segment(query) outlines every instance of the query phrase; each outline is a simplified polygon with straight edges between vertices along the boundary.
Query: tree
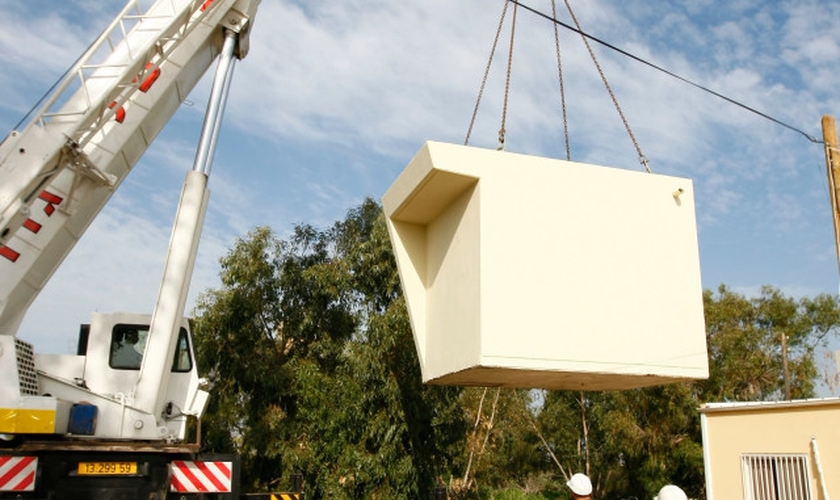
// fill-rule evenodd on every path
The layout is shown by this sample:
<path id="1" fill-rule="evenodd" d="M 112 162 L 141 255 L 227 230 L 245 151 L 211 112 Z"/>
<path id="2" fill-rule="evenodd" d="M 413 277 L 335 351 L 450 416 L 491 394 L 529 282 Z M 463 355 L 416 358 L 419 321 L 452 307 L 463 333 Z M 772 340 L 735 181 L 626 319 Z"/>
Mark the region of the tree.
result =
<path id="1" fill-rule="evenodd" d="M 289 473 L 303 473 L 308 499 L 421 498 L 440 476 L 457 468 L 455 455 L 461 447 L 464 425 L 456 388 L 423 386 L 382 212 L 375 202 L 367 200 L 328 230 L 322 232 L 304 224 L 296 227 L 289 241 L 278 240 L 268 228 L 258 228 L 239 241 L 222 261 L 222 288 L 201 295 L 195 327 L 200 366 L 216 387 L 208 410 L 206 448 L 215 452 L 234 451 L 242 455 L 244 484 L 253 491 L 278 490 Z"/>
<path id="2" fill-rule="evenodd" d="M 221 289 L 204 292 L 199 301 L 194 327 L 197 356 L 200 369 L 207 374 L 212 386 L 212 394 L 204 421 L 203 445 L 208 451 L 229 452 L 236 451 L 244 457 L 245 482 L 257 488 L 266 487 L 273 481 L 270 471 L 278 469 L 280 462 L 276 450 L 271 448 L 272 439 L 265 439 L 291 409 L 288 404 L 290 374 L 286 366 L 295 342 L 284 335 L 277 293 L 279 286 L 274 259 L 282 250 L 268 228 L 259 228 L 237 242 L 227 256 L 222 259 Z"/>
<path id="3" fill-rule="evenodd" d="M 709 380 L 614 392 L 548 391 L 539 417 L 540 427 L 559 463 L 556 468 L 564 478 L 571 472 L 582 471 L 590 475 L 598 498 L 652 497 L 660 486 L 671 482 L 682 485 L 691 497 L 702 498 L 704 493 L 702 439 L 697 408 L 705 402 L 767 400 L 787 397 L 800 398 L 813 397 L 817 377 L 815 353 L 836 332 L 840 323 L 840 308 L 836 297 L 824 295 L 796 300 L 769 286 L 762 287 L 759 297 L 748 299 L 721 285 L 717 296 L 709 290 L 703 294 L 710 365 Z"/>
<path id="4" fill-rule="evenodd" d="M 703 295 L 710 365 L 709 380 L 614 392 L 545 391 L 424 386 L 381 207 L 369 199 L 325 231 L 299 224 L 287 240 L 278 239 L 269 228 L 258 228 L 237 242 L 222 260 L 221 288 L 203 293 L 194 327 L 200 367 L 214 385 L 204 426 L 206 451 L 240 453 L 245 486 L 252 491 L 282 490 L 290 473 L 303 473 L 308 499 L 428 498 L 428 488 L 444 482 L 458 498 L 568 498 L 564 483 L 573 472 L 584 471 L 592 478 L 597 498 L 650 498 L 666 482 L 678 483 L 694 498 L 704 498 L 703 463 L 698 407 L 706 402 L 812 397 L 815 392 L 817 351 L 837 333 L 840 313 L 837 296 L 791 299 L 773 287 L 763 287 L 757 297 L 747 298 L 722 286 Z"/>
<path id="5" fill-rule="evenodd" d="M 546 454 L 551 457 L 551 464 L 557 478 L 557 482 L 562 486 L 574 473 L 583 472 L 592 478 L 596 495 L 601 496 L 601 479 L 597 473 L 593 475 L 593 470 L 600 470 L 598 459 L 599 455 L 591 453 L 589 434 L 592 422 L 589 418 L 589 410 L 594 402 L 592 396 L 598 397 L 601 393 L 587 393 L 579 391 L 545 391 L 543 404 L 538 416 L 539 430 L 545 441 Z"/>
<path id="6" fill-rule="evenodd" d="M 603 393 L 597 396 L 598 403 L 591 410 L 593 427 L 591 434 L 593 453 L 598 454 L 598 474 L 605 479 L 597 483 L 604 488 L 602 497 L 625 497 L 652 498 L 663 484 L 678 483 L 693 497 L 697 497 L 703 486 L 703 463 L 702 440 L 697 409 L 699 405 L 696 392 L 692 383 L 676 383 L 667 385 Z"/>
<path id="7" fill-rule="evenodd" d="M 533 392 L 520 389 L 512 389 L 471 387 L 463 390 L 461 404 L 471 426 L 467 431 L 464 454 L 466 464 L 462 476 L 451 478 L 449 485 L 452 498 L 483 498 L 499 489 L 514 488 L 524 493 L 536 493 L 544 488 L 545 455 L 533 426 L 534 418 Z"/>
<path id="8" fill-rule="evenodd" d="M 540 425 L 558 460 L 558 479 L 566 480 L 574 472 L 584 472 L 592 481 L 596 498 L 652 498 L 660 486 L 669 482 L 677 482 L 690 491 L 698 491 L 703 482 L 702 469 L 703 460 L 696 395 L 688 382 L 668 385 L 621 391 L 549 391 L 539 417 Z"/>
<path id="9" fill-rule="evenodd" d="M 813 299 L 807 297 L 797 300 L 785 296 L 778 290 L 769 286 L 762 287 L 758 297 L 748 299 L 722 285 L 718 289 L 717 296 L 709 290 L 704 291 L 704 304 L 710 363 L 710 378 L 700 384 L 702 399 L 706 401 L 737 401 L 808 398 L 814 396 L 818 374 L 816 366 L 816 350 L 827 342 L 829 336 L 835 334 L 840 323 L 840 309 L 836 296 L 820 295 Z"/>

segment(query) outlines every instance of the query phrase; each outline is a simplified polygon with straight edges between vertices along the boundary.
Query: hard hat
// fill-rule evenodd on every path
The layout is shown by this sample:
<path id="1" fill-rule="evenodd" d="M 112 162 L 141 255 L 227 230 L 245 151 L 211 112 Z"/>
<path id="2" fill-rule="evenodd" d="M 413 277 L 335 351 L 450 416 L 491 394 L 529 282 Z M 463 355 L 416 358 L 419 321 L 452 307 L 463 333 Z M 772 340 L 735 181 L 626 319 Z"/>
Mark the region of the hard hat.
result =
<path id="1" fill-rule="evenodd" d="M 575 494 L 579 496 L 586 496 L 592 494 L 592 485 L 590 479 L 585 475 L 581 473 L 575 473 L 566 484 L 571 490 Z"/>
<path id="2" fill-rule="evenodd" d="M 677 486 L 673 485 L 666 485 L 660 490 L 658 494 L 654 500 L 687 500 L 687 497 L 683 490 Z"/>

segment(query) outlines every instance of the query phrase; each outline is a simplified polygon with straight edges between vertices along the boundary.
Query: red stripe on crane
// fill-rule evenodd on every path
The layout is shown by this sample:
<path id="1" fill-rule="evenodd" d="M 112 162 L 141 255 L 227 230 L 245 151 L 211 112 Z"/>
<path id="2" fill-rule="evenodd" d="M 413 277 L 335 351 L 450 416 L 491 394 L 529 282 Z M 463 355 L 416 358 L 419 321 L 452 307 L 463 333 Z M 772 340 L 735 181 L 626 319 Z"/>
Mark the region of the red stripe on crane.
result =
<path id="1" fill-rule="evenodd" d="M 115 120 L 119 123 L 123 123 L 125 119 L 126 113 L 126 112 L 123 106 L 121 106 L 116 110 L 115 115 Z M 110 105 L 109 106 L 110 110 L 116 106 L 116 101 L 112 101 Z"/>
<path id="2" fill-rule="evenodd" d="M 184 478 L 189 482 L 193 489 L 189 489 L 189 485 L 185 485 L 189 491 L 195 491 L 206 492 L 206 488 L 204 486 L 200 481 L 193 473 L 190 468 L 185 462 L 181 461 L 175 461 L 174 464 L 178 469 L 181 474 L 183 474 Z M 184 491 L 183 489 L 178 491 Z"/>
<path id="3" fill-rule="evenodd" d="M 60 204 L 64 199 L 45 190 L 39 194 L 39 198 L 47 202 L 47 204 L 44 209 L 44 211 L 49 217 L 53 214 L 55 210 L 55 205 Z"/>
<path id="4" fill-rule="evenodd" d="M 177 477 L 173 475 L 170 480 L 170 489 L 171 491 L 180 492 L 184 492 L 186 491 L 186 487 L 180 481 Z"/>
<path id="5" fill-rule="evenodd" d="M 143 81 L 139 88 L 141 92 L 145 93 L 149 90 L 159 77 L 161 73 L 161 69 L 158 67 Z M 150 62 L 146 64 L 146 69 L 150 69 L 154 65 Z"/>
<path id="6" fill-rule="evenodd" d="M 34 490 L 35 472 L 34 470 L 28 474 L 17 484 L 12 486 L 13 491 L 30 491 Z"/>
<path id="7" fill-rule="evenodd" d="M 12 262 L 14 262 L 19 258 L 20 254 L 19 252 L 15 251 L 10 248 L 6 246 L 0 246 L 0 256 L 4 257 Z"/>
<path id="8" fill-rule="evenodd" d="M 45 190 L 39 194 L 39 198 L 49 203 L 54 204 L 60 204 L 64 199 Z"/>
<path id="9" fill-rule="evenodd" d="M 12 457 L 3 457 L 0 461 L 0 467 L 4 468 L 10 466 L 0 477 L 0 491 L 31 491 L 34 487 L 34 482 L 35 470 L 37 466 L 36 462 L 37 458 L 33 456 L 16 456 Z"/>
<path id="10" fill-rule="evenodd" d="M 171 470 L 170 490 L 175 492 L 186 493 L 226 493 L 231 491 L 231 462 L 215 461 L 172 461 Z"/>
<path id="11" fill-rule="evenodd" d="M 24 227 L 32 232 L 37 234 L 43 226 L 41 224 L 31 219 L 26 219 L 23 224 L 23 228 Z"/>
<path id="12" fill-rule="evenodd" d="M 203 473 L 205 478 L 209 480 L 218 491 L 223 491 L 226 487 L 220 480 L 216 478 L 215 474 L 211 471 L 205 462 L 196 462 L 195 464 L 202 473 Z M 224 470 L 220 470 L 225 476 L 228 480 L 230 477 L 228 472 Z"/>

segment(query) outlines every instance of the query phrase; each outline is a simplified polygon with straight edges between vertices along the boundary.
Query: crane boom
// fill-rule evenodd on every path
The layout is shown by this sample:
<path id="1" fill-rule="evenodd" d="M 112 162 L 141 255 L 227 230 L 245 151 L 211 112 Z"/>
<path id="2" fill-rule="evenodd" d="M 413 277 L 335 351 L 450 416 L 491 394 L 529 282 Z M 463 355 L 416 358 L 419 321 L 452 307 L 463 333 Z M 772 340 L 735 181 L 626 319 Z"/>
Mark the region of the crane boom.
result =
<path id="1" fill-rule="evenodd" d="M 175 354 L 176 345 L 172 340 L 173 334 L 178 331 L 183 315 L 209 195 L 207 184 L 212 158 L 235 64 L 234 51 L 236 40 L 232 33 L 227 32 L 214 79 L 203 128 L 192 171 L 187 174 L 172 232 L 163 278 L 149 328 L 149 334 L 145 349 L 144 360 L 136 389 L 134 402 L 136 407 L 153 414 L 162 412 L 166 402 L 170 366 L 169 362 Z"/>
<path id="2" fill-rule="evenodd" d="M 247 55 L 250 28 L 260 0 L 143 0 L 150 8 L 141 13 L 140 0 L 131 0 L 44 100 L 22 128 L 12 131 L 0 145 L 0 354 L 0 454 L 3 440 L 18 435 L 25 441 L 47 435 L 70 441 L 81 435 L 107 449 L 106 441 L 184 443 L 188 417 L 201 418 L 208 398 L 197 369 L 184 308 L 208 199 L 207 178 L 235 60 Z M 194 170 L 188 173 L 173 230 L 154 314 L 94 314 L 90 323 L 81 326 L 77 354 L 42 355 L 15 334 L 30 304 L 201 77 L 216 59 L 218 63 Z"/>
<path id="3" fill-rule="evenodd" d="M 235 56 L 242 58 L 248 51 L 248 30 L 258 2 L 249 0 L 159 0 L 141 14 L 139 0 L 131 0 L 105 31 L 69 71 L 22 128 L 11 132 L 0 145 L 0 277 L 0 335 L 14 336 L 29 306 L 62 261 L 219 53 L 224 39 L 222 28 L 239 33 Z"/>

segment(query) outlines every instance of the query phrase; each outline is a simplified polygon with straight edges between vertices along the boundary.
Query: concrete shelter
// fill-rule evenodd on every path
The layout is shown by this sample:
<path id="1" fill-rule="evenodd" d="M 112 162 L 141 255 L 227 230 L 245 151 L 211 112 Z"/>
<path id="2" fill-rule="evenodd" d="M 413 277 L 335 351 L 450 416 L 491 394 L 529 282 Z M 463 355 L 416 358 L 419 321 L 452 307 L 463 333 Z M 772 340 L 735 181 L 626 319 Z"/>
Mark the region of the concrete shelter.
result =
<path id="1" fill-rule="evenodd" d="M 692 181 L 688 179 L 428 141 L 383 196 L 382 200 L 411 320 L 424 381 L 437 384 L 595 390 L 624 389 L 708 377 L 708 367 Z"/>

